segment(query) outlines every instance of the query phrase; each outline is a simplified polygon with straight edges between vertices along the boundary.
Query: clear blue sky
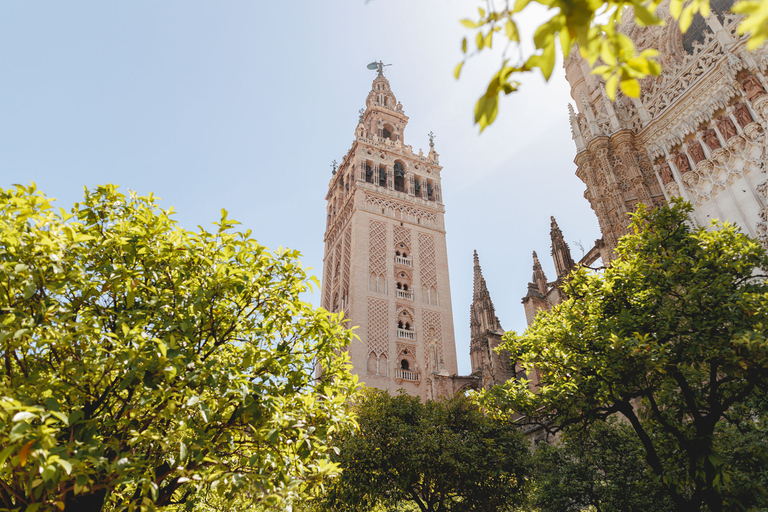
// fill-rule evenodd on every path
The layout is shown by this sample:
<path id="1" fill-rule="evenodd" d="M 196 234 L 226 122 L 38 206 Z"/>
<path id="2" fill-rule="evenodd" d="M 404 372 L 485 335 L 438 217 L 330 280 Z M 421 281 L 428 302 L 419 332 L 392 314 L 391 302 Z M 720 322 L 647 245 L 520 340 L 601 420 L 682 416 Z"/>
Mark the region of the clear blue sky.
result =
<path id="1" fill-rule="evenodd" d="M 393 64 L 386 73 L 410 120 L 404 140 L 415 149 L 428 147 L 427 133 L 433 129 L 441 158 L 452 293 L 460 372 L 468 373 L 468 311 L 472 290 L 472 249 L 477 249 L 499 318 L 506 329 L 524 329 L 525 323 L 521 302 L 532 273 L 531 250 L 537 250 L 551 280 L 555 276 L 549 253 L 549 216 L 556 216 L 577 260 L 582 253 L 572 242 L 580 240 L 587 249 L 600 234 L 572 162 L 575 153 L 567 118 L 568 88 L 560 71 L 547 86 L 537 77 L 526 80 L 521 91 L 503 100 L 499 122 L 481 135 L 472 123 L 473 107 L 501 54 L 470 61 L 458 83 L 452 76 L 464 30 L 457 20 L 474 14 L 478 3 L 467 0 L 348 0 L 277 2 L 258 0 L 77 1 L 0 2 L 0 186 L 33 181 L 65 209 L 81 197 L 83 187 L 112 182 L 143 194 L 152 191 L 180 213 L 176 217 L 184 227 L 211 226 L 224 207 L 265 245 L 296 248 L 318 276 L 322 267 L 325 197 L 332 159 L 340 160 L 351 144 L 358 115 L 375 75 L 365 65 L 378 58 Z"/>

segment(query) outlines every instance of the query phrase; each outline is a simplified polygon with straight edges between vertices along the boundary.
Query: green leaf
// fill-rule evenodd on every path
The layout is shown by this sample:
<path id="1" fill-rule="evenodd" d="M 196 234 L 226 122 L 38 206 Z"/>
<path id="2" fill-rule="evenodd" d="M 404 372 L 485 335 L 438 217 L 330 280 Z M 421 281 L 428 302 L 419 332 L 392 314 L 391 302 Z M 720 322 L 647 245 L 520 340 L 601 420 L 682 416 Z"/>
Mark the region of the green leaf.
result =
<path id="1" fill-rule="evenodd" d="M 457 80 L 458 79 L 462 68 L 464 64 L 464 62 L 462 61 L 455 67 L 454 72 L 454 76 Z"/>
<path id="2" fill-rule="evenodd" d="M 70 475 L 72 471 L 72 467 L 71 463 L 67 460 L 63 459 L 60 459 L 56 462 L 63 468 L 67 475 Z"/>
<path id="3" fill-rule="evenodd" d="M 516 23 L 510 18 L 505 25 L 505 30 L 507 38 L 511 41 L 515 42 L 519 41 L 519 32 Z"/>
<path id="4" fill-rule="evenodd" d="M 616 97 L 617 89 L 619 78 L 618 74 L 613 74 L 608 79 L 605 86 L 606 88 L 606 93 L 608 97 L 611 101 L 615 101 Z"/>
<path id="5" fill-rule="evenodd" d="M 33 413 L 26 411 L 22 411 L 17 413 L 13 416 L 12 420 L 15 424 L 15 422 L 25 421 L 29 419 L 37 418 L 37 415 Z"/>
<path id="6" fill-rule="evenodd" d="M 636 79 L 632 78 L 631 79 L 621 80 L 620 84 L 619 86 L 623 93 L 630 97 L 638 98 L 640 94 L 640 87 L 639 83 Z"/>

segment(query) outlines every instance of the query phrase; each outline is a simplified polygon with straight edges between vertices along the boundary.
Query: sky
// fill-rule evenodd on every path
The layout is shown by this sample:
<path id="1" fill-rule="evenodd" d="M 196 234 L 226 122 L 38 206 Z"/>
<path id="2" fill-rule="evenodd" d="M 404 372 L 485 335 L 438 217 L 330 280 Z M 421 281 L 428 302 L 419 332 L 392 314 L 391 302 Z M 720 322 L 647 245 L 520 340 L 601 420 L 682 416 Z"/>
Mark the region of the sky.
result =
<path id="1" fill-rule="evenodd" d="M 549 83 L 534 75 L 525 78 L 520 91 L 502 99 L 498 121 L 481 134 L 473 122 L 473 108 L 503 56 L 500 50 L 470 59 L 457 82 L 452 69 L 461 59 L 460 42 L 467 32 L 458 20 L 475 15 L 480 2 L 465 0 L 347 0 L 268 2 L 261 0 L 204 1 L 200 0 L 134 0 L 121 2 L 40 0 L 0 3 L 0 187 L 32 182 L 65 209 L 83 197 L 83 188 L 111 182 L 144 195 L 151 192 L 162 198 L 162 207 L 175 207 L 177 221 L 188 230 L 199 225 L 210 229 L 224 208 L 265 246 L 299 249 L 303 264 L 319 277 L 322 269 L 326 193 L 333 159 L 340 161 L 352 143 L 358 115 L 376 74 L 365 66 L 374 59 L 393 64 L 384 72 L 410 120 L 404 135 L 405 143 L 428 151 L 428 132 L 433 131 L 440 158 L 455 332 L 460 374 L 469 374 L 469 308 L 472 296 L 472 252 L 476 248 L 500 322 L 505 329 L 523 331 L 526 324 L 521 302 L 532 274 L 532 251 L 537 251 L 549 280 L 556 278 L 550 255 L 550 216 L 555 216 L 577 261 L 600 236 L 597 220 L 583 196 L 585 187 L 575 175 L 575 150 L 568 121 L 569 90 L 560 65 Z M 535 17 L 522 27 L 523 32 L 535 29 Z M 306 299 L 319 306 L 319 292 Z"/>

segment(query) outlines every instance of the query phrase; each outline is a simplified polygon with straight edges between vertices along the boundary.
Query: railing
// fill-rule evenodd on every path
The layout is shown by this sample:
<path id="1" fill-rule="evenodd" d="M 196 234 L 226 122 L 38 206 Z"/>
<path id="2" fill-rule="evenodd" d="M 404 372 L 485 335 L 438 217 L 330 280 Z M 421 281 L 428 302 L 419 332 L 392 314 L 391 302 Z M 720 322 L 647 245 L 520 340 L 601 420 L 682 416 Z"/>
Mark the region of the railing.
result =
<path id="1" fill-rule="evenodd" d="M 395 258 L 395 263 L 407 266 L 412 266 L 412 259 L 409 257 L 405 257 L 396 255 Z"/>
<path id="2" fill-rule="evenodd" d="M 397 337 L 403 339 L 415 340 L 415 335 L 414 331 L 403 329 L 398 328 L 397 331 Z"/>
<path id="3" fill-rule="evenodd" d="M 419 381 L 419 373 L 414 371 L 399 369 L 395 369 L 395 377 L 405 380 L 414 381 Z"/>
<path id="4" fill-rule="evenodd" d="M 413 300 L 413 291 L 396 290 L 396 297 L 409 300 Z"/>

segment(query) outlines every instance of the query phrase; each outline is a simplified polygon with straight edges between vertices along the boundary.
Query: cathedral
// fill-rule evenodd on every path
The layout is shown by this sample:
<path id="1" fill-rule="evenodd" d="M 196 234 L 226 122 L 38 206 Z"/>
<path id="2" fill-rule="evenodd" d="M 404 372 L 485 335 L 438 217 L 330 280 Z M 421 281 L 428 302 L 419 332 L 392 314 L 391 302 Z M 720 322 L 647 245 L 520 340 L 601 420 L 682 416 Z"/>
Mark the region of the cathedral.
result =
<path id="1" fill-rule="evenodd" d="M 608 264 L 620 237 L 627 233 L 630 214 L 640 202 L 650 207 L 664 204 L 674 197 L 681 197 L 693 205 L 692 224 L 705 228 L 714 218 L 736 224 L 747 234 L 768 245 L 768 176 L 766 172 L 766 130 L 768 126 L 768 49 L 765 45 L 752 52 L 746 51 L 746 39 L 735 32 L 741 18 L 729 12 L 730 0 L 712 0 L 710 17 L 696 16 L 687 32 L 683 35 L 663 2 L 658 12 L 666 26 L 639 27 L 632 22 L 633 16 L 625 15 L 620 29 L 632 38 L 639 52 L 649 47 L 658 49 L 663 70 L 661 76 L 642 79 L 640 98 L 632 98 L 618 93 L 615 103 L 607 99 L 601 78 L 591 73 L 590 66 L 575 49 L 566 63 L 565 70 L 576 109 L 569 105 L 571 129 L 576 148 L 577 175 L 586 185 L 585 195 L 597 217 L 602 235 L 579 263 L 590 266 L 599 259 Z M 529 325 L 538 310 L 550 308 L 559 301 L 558 282 L 573 262 L 566 256 L 567 248 L 555 246 L 556 225 L 553 218 L 553 255 L 558 276 L 557 281 L 548 284 L 535 254 L 533 280 L 523 301 Z"/>
<path id="2" fill-rule="evenodd" d="M 578 262 L 574 260 L 554 217 L 551 221 L 551 251 L 557 276 L 549 282 L 534 251 L 532 277 L 522 301 L 528 325 L 540 310 L 547 310 L 562 300 L 561 284 L 577 265 L 609 264 L 620 237 L 626 234 L 630 216 L 640 203 L 653 207 L 680 196 L 694 206 L 691 223 L 706 227 L 713 218 L 738 224 L 744 232 L 768 245 L 768 184 L 765 131 L 768 127 L 768 48 L 747 52 L 745 39 L 735 33 L 740 18 L 728 12 L 729 0 L 712 0 L 710 17 L 696 16 L 688 32 L 682 35 L 663 4 L 659 12 L 666 22 L 664 27 L 638 27 L 627 14 L 621 30 L 632 38 L 638 49 L 658 48 L 664 72 L 659 76 L 642 79 L 639 99 L 618 94 L 615 103 L 607 98 L 602 81 L 575 50 L 564 65 L 575 107 L 568 105 L 575 149 L 576 174 L 587 185 L 584 195 L 596 214 L 602 235 Z M 441 165 L 431 137 L 429 153 L 415 152 L 404 138 L 408 120 L 378 62 L 376 76 L 359 119 L 353 143 L 332 176 L 328 187 L 322 306 L 331 312 L 343 311 L 361 340 L 348 348 L 354 371 L 366 385 L 432 399 L 471 389 L 487 388 L 521 375 L 522 369 L 496 350 L 503 335 L 476 253 L 474 257 L 474 285 L 470 314 L 470 342 L 471 376 L 458 376 L 441 189 Z"/>

